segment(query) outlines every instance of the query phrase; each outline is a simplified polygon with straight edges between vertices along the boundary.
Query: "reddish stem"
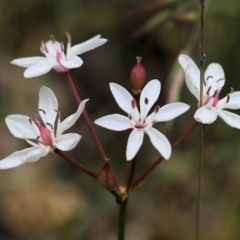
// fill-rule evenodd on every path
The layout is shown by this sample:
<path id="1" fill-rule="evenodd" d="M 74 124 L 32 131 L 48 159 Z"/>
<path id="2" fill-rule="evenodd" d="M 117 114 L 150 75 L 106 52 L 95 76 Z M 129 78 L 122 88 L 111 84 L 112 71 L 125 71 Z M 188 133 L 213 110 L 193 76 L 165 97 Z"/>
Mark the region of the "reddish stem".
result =
<path id="1" fill-rule="evenodd" d="M 132 189 L 134 189 L 138 187 L 144 180 L 147 175 L 159 165 L 164 159 L 161 155 L 147 170 L 143 172 L 133 184 L 131 188 Z M 188 135 L 198 124 L 199 123 L 195 121 L 195 122 L 188 127 L 185 131 L 172 145 L 172 150 L 176 148 Z"/>
<path id="2" fill-rule="evenodd" d="M 83 113 L 83 117 L 92 136 L 97 147 L 104 162 L 107 162 L 107 158 L 102 146 L 95 131 L 93 127 L 90 119 L 85 109 L 84 109 Z M 79 96 L 73 81 L 69 71 L 67 72 L 64 73 L 64 74 L 66 77 L 71 90 L 77 104 L 80 104 L 81 101 L 80 96 Z"/>
<path id="3" fill-rule="evenodd" d="M 73 165 L 87 174 L 95 179 L 97 179 L 97 174 L 96 174 L 90 170 L 74 159 L 65 153 L 58 149 L 57 150 L 56 148 L 55 153 L 62 157 L 67 161 Z"/>

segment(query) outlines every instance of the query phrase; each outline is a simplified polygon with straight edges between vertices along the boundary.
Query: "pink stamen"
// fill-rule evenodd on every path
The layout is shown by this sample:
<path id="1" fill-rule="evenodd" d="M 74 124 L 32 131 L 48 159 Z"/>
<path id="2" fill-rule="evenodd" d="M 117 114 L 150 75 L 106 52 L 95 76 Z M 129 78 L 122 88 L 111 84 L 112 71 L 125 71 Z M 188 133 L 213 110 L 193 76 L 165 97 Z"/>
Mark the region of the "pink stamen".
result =
<path id="1" fill-rule="evenodd" d="M 145 124 L 141 123 L 136 123 L 135 128 L 139 129 L 143 129 L 145 126 Z"/>
<path id="2" fill-rule="evenodd" d="M 56 58 L 58 63 L 60 64 L 60 61 L 62 54 L 61 52 L 57 51 Z"/>

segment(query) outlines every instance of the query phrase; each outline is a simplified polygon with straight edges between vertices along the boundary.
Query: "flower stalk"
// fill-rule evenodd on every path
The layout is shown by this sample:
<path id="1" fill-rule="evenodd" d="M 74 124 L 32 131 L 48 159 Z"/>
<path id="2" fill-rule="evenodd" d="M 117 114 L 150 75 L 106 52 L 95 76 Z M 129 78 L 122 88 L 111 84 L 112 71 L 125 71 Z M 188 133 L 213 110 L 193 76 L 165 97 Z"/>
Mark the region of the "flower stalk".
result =
<path id="1" fill-rule="evenodd" d="M 100 141 L 94 129 L 90 119 L 86 111 L 84 110 L 82 114 L 86 124 L 89 130 L 98 149 L 104 163 L 106 163 L 108 160 Z M 74 83 L 70 74 L 70 72 L 65 72 L 64 75 L 65 75 L 70 88 L 73 95 L 78 105 L 81 101 L 80 97 L 77 91 Z"/>

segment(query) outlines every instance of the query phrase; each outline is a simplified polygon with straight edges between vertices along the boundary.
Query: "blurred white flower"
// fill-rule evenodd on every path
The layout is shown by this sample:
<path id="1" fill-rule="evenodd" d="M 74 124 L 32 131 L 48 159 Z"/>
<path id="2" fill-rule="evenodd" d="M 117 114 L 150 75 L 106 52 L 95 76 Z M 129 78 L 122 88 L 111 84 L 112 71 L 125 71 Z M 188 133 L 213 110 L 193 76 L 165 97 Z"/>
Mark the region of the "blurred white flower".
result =
<path id="1" fill-rule="evenodd" d="M 210 124 L 216 120 L 218 116 L 222 118 L 226 123 L 232 127 L 240 129 L 240 116 L 222 109 L 240 109 L 240 92 L 233 92 L 233 87 L 228 95 L 219 101 L 220 92 L 226 81 L 223 70 L 220 64 L 215 63 L 211 63 L 206 70 L 204 75 L 203 96 L 203 106 L 198 109 L 195 114 L 194 117 L 197 121 L 203 124 Z M 197 98 L 199 107 L 200 95 L 200 71 L 196 65 L 190 57 L 183 54 L 179 56 L 179 61 L 185 73 L 186 83 L 191 93 Z"/>
<path id="2" fill-rule="evenodd" d="M 27 116 L 21 115 L 11 115 L 7 116 L 5 120 L 8 127 L 10 131 L 14 136 L 18 138 L 25 139 L 32 147 L 19 151 L 13 153 L 7 157 L 0 161 L 0 169 L 6 169 L 16 167 L 21 165 L 26 162 L 34 162 L 38 160 L 49 153 L 53 153 L 55 149 L 59 149 L 63 151 L 68 151 L 72 149 L 76 146 L 79 141 L 81 137 L 79 134 L 73 133 L 61 134 L 66 130 L 72 126 L 77 120 L 80 116 L 83 110 L 88 99 L 81 102 L 76 113 L 73 114 L 67 118 L 62 122 L 60 122 L 60 114 L 58 111 L 58 103 L 56 98 L 52 90 L 48 88 L 43 86 L 40 90 L 39 95 L 39 113 L 41 117 L 44 124 L 43 126 L 38 120 L 33 121 L 32 119 Z"/>
<path id="3" fill-rule="evenodd" d="M 115 83 L 110 83 L 110 88 L 113 95 L 116 101 L 120 108 L 128 114 L 128 118 L 119 114 L 114 114 L 105 116 L 96 120 L 95 124 L 111 130 L 122 131 L 131 128 L 133 129 L 129 137 L 127 144 L 126 156 L 127 160 L 132 160 L 135 156 L 140 148 L 143 142 L 144 133 L 148 134 L 153 145 L 165 159 L 169 159 L 171 154 L 171 146 L 168 140 L 164 135 L 154 128 L 152 126 L 157 122 L 159 122 L 171 120 L 183 113 L 189 109 L 189 105 L 182 103 L 174 103 L 168 104 L 160 108 L 158 105 L 151 114 L 147 116 L 149 111 L 158 98 L 160 93 L 161 83 L 157 80 L 152 80 L 145 86 L 141 93 L 140 100 L 140 114 L 137 107 L 137 102 L 126 89 Z"/>
<path id="4" fill-rule="evenodd" d="M 46 56 L 44 57 L 31 57 L 15 59 L 11 63 L 21 67 L 27 68 L 24 73 L 24 77 L 29 78 L 36 77 L 44 74 L 49 72 L 52 68 L 58 72 L 68 72 L 70 69 L 80 67 L 83 63 L 82 59 L 77 56 L 83 53 L 91 50 L 102 45 L 108 41 L 99 35 L 98 35 L 80 44 L 74 45 L 76 46 L 71 47 L 71 37 L 69 33 L 67 33 L 68 41 L 66 53 L 65 55 L 64 50 L 64 46 L 62 42 L 61 43 L 56 41 L 52 35 L 49 41 L 45 42 L 47 43 L 42 42 L 40 48 L 41 52 Z"/>

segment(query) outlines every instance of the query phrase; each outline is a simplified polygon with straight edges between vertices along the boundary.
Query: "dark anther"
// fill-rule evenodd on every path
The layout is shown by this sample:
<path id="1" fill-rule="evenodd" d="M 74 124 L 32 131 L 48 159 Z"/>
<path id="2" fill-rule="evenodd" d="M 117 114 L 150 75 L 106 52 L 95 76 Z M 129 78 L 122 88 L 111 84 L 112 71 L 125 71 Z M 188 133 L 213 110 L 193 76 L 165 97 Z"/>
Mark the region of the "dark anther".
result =
<path id="1" fill-rule="evenodd" d="M 52 124 L 48 123 L 45 124 L 51 127 L 51 129 L 54 129 Z"/>
<path id="2" fill-rule="evenodd" d="M 62 52 L 64 52 L 64 44 L 62 42 L 60 43 Z"/>
<path id="3" fill-rule="evenodd" d="M 149 101 L 148 98 L 145 98 L 144 103 L 147 105 Z"/>
<path id="4" fill-rule="evenodd" d="M 230 93 L 231 95 L 234 91 L 234 88 L 232 86 L 230 89 Z"/>
<path id="5" fill-rule="evenodd" d="M 71 35 L 67 32 L 66 31 L 67 38 L 69 43 L 71 44 L 72 43 L 72 39 Z"/>
<path id="6" fill-rule="evenodd" d="M 159 111 L 160 107 L 161 106 L 157 106 L 154 108 L 154 112 L 157 113 Z"/>
<path id="7" fill-rule="evenodd" d="M 207 95 L 209 95 L 209 93 L 212 87 L 210 86 L 207 91 Z"/>
<path id="8" fill-rule="evenodd" d="M 56 110 L 55 111 L 60 119 L 61 119 L 61 115 L 60 111 Z"/>
<path id="9" fill-rule="evenodd" d="M 46 113 L 43 109 L 39 109 L 39 111 L 43 112 L 45 115 Z"/>
<path id="10" fill-rule="evenodd" d="M 50 40 L 53 42 L 51 43 L 55 43 L 55 39 L 53 35 L 50 35 Z"/>
<path id="11" fill-rule="evenodd" d="M 135 99 L 132 99 L 131 104 L 132 104 L 132 108 L 135 108 L 137 105 L 137 103 Z"/>
<path id="12" fill-rule="evenodd" d="M 30 124 L 34 123 L 33 122 L 31 118 L 29 118 L 29 119 Z"/>
<path id="13" fill-rule="evenodd" d="M 226 81 L 226 79 L 225 78 L 221 78 L 218 80 L 216 81 L 218 82 L 222 80 Z"/>
<path id="14" fill-rule="evenodd" d="M 131 121 L 132 117 L 130 114 L 128 117 Z"/>
<path id="15" fill-rule="evenodd" d="M 41 46 L 42 50 L 48 53 L 49 52 L 47 47 L 45 43 L 44 42 L 43 40 L 41 43 Z"/>
<path id="16" fill-rule="evenodd" d="M 212 76 L 208 76 L 206 80 L 210 79 L 208 78 L 214 78 Z"/>

